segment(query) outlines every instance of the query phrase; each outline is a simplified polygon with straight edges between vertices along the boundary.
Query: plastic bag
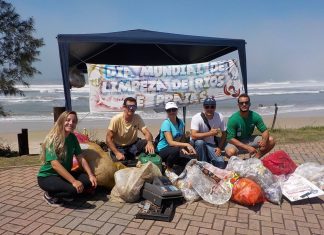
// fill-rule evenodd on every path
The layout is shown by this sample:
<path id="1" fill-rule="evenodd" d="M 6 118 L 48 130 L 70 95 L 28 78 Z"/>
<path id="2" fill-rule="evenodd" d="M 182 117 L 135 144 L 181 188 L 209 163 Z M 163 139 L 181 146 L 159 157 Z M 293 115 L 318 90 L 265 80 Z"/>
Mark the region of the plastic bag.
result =
<path id="1" fill-rule="evenodd" d="M 201 162 L 194 159 L 188 163 L 186 167 L 188 176 L 192 186 L 204 200 L 212 204 L 223 204 L 227 202 L 231 198 L 232 192 L 232 186 L 229 180 L 234 176 L 234 172 L 227 171 L 216 167 L 210 164 L 205 162 Z"/>
<path id="2" fill-rule="evenodd" d="M 140 164 L 136 167 L 133 167 L 120 170 L 116 172 L 114 177 L 116 184 L 111 192 L 111 197 L 110 201 L 121 202 L 135 202 L 139 200 L 140 196 L 140 191 L 144 184 L 144 182 L 152 182 L 155 176 L 162 176 L 161 172 L 157 166 L 151 162 L 148 162 L 144 164 Z"/>
<path id="3" fill-rule="evenodd" d="M 260 186 L 255 182 L 254 181 L 247 178 L 239 178 L 234 184 L 233 189 L 233 193 L 231 199 L 236 202 L 242 205 L 249 206 L 253 206 L 256 204 L 265 202 L 265 198 L 262 190 Z"/>
<path id="4" fill-rule="evenodd" d="M 200 200 L 201 198 L 197 192 L 193 189 L 191 184 L 187 176 L 187 170 L 185 169 L 179 176 L 175 173 L 171 171 L 166 170 L 165 173 L 165 174 L 169 179 L 172 183 L 174 185 L 182 191 L 183 196 L 188 202 L 192 202 Z"/>
<path id="5" fill-rule="evenodd" d="M 80 133 L 76 131 L 74 131 L 74 135 L 77 137 L 78 141 L 80 144 L 89 142 L 89 137 L 86 135 Z"/>
<path id="6" fill-rule="evenodd" d="M 294 173 L 304 177 L 305 178 L 310 181 L 322 190 L 324 190 L 324 165 L 320 165 L 319 163 L 311 162 L 306 162 L 308 163 L 304 163 L 297 167 L 297 168 Z"/>
<path id="7" fill-rule="evenodd" d="M 260 185 L 264 192 L 266 197 L 270 202 L 275 203 L 279 205 L 281 203 L 282 193 L 279 181 L 276 178 L 267 168 L 265 168 L 260 160 L 256 158 L 252 158 L 245 160 L 243 160 L 233 155 L 229 160 L 226 170 L 234 171 L 242 177 L 251 179 Z"/>
<path id="8" fill-rule="evenodd" d="M 278 150 L 262 159 L 262 162 L 264 166 L 270 170 L 273 174 L 278 175 L 285 174 L 285 175 L 293 173 L 297 167 L 297 166 L 290 157 L 287 153 L 281 150 Z"/>

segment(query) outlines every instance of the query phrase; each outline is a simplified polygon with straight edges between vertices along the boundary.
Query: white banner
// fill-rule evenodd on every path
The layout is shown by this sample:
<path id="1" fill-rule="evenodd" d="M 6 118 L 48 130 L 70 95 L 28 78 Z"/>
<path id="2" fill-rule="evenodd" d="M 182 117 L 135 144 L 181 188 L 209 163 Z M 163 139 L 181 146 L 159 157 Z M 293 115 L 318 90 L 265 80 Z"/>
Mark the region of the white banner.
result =
<path id="1" fill-rule="evenodd" d="M 163 109 L 166 102 L 171 101 L 177 102 L 180 107 L 200 103 L 208 96 L 213 96 L 216 100 L 236 97 L 244 92 L 243 83 L 240 74 L 237 60 L 227 60 L 225 61 L 213 61 L 205 63 L 181 65 L 159 66 L 129 66 L 113 65 L 87 64 L 90 92 L 90 112 L 116 111 L 121 110 L 124 99 L 130 96 L 136 98 L 138 107 L 140 108 Z"/>

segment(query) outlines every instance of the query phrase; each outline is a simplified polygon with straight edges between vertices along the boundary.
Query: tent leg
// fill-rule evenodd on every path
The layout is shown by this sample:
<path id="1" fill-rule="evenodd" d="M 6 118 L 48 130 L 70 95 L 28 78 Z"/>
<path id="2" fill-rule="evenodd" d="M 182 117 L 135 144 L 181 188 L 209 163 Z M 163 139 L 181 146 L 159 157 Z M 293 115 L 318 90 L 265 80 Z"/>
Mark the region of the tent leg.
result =
<path id="1" fill-rule="evenodd" d="M 186 133 L 186 106 L 184 106 L 183 109 L 183 114 L 184 128 L 184 133 Z"/>

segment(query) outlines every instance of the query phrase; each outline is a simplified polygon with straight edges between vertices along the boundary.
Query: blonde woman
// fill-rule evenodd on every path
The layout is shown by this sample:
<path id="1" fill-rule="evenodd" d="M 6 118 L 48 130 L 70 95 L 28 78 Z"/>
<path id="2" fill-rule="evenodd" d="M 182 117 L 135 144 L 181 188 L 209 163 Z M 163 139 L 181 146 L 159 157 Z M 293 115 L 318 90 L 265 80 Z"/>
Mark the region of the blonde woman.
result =
<path id="1" fill-rule="evenodd" d="M 45 201 L 50 205 L 55 206 L 59 206 L 63 204 L 63 201 L 72 201 L 76 195 L 81 193 L 88 188 L 97 186 L 97 181 L 86 160 L 82 157 L 80 145 L 76 137 L 73 132 L 76 127 L 78 120 L 76 112 L 72 111 L 64 111 L 59 117 L 54 126 L 46 137 L 42 146 L 41 157 L 43 164 L 40 169 L 38 175 L 38 183 L 41 189 L 45 190 L 44 197 Z M 87 174 L 78 172 L 71 172 L 73 155 L 76 155 L 80 165 L 81 165 Z"/>

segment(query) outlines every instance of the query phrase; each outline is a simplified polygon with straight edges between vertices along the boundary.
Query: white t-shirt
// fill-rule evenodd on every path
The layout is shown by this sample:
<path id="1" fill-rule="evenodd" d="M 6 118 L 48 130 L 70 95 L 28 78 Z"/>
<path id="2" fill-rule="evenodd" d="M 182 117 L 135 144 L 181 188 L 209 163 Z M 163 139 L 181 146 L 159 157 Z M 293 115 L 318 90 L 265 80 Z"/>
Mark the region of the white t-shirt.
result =
<path id="1" fill-rule="evenodd" d="M 192 117 L 191 124 L 191 129 L 194 130 L 198 131 L 200 133 L 208 132 L 209 130 L 208 126 L 204 123 L 204 121 L 201 116 L 201 113 L 199 112 Z M 223 115 L 219 113 L 215 112 L 213 117 L 210 121 L 209 119 L 208 121 L 211 128 L 220 128 L 221 131 L 226 131 L 226 125 L 224 121 Z M 212 136 L 210 137 L 208 137 L 204 138 L 204 142 L 205 141 L 208 143 L 214 144 L 214 137 Z"/>

